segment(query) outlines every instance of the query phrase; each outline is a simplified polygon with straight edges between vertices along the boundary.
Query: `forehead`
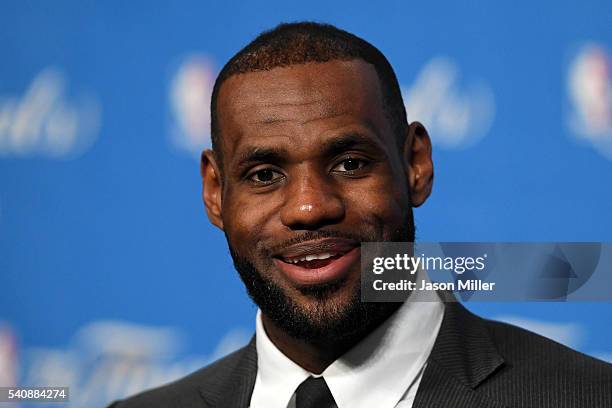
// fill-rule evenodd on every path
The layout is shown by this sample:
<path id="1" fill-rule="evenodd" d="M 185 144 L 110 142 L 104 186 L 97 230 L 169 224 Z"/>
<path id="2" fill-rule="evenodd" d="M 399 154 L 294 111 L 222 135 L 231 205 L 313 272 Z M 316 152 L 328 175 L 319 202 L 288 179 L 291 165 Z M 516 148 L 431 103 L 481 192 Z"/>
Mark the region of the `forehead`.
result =
<path id="1" fill-rule="evenodd" d="M 319 62 L 276 68 L 271 70 L 236 75 L 229 78 L 222 84 L 217 103 L 217 114 L 224 155 L 235 153 L 241 144 L 274 135 L 287 138 L 314 138 L 332 128 L 352 125 L 369 127 L 381 136 L 388 131 L 388 124 L 384 114 L 380 84 L 375 68 L 370 64 L 361 60 Z"/>

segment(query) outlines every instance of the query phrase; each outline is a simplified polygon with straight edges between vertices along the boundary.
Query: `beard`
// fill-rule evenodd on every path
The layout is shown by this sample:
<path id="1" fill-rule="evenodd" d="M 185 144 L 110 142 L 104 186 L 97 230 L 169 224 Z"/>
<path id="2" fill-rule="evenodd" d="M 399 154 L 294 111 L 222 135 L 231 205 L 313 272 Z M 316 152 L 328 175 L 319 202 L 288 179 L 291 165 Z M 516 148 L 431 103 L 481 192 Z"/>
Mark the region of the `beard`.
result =
<path id="1" fill-rule="evenodd" d="M 314 344 L 333 344 L 354 343 L 366 335 L 379 325 L 398 309 L 401 303 L 385 302 L 361 302 L 361 288 L 358 284 L 350 295 L 348 301 L 338 302 L 332 296 L 344 285 L 344 281 L 298 287 L 299 291 L 310 300 L 308 307 L 301 306 L 272 278 L 258 270 L 253 262 L 242 256 L 230 245 L 228 236 L 228 243 L 233 262 L 252 300 L 273 323 L 292 337 Z M 335 237 L 352 239 L 359 242 L 414 242 L 415 230 L 412 211 L 408 211 L 403 223 L 388 234 L 374 232 L 354 234 L 330 230 L 309 231 L 283 243 L 280 247 L 316 239 Z M 262 258 L 271 258 L 269 248 L 263 248 L 259 250 Z"/>

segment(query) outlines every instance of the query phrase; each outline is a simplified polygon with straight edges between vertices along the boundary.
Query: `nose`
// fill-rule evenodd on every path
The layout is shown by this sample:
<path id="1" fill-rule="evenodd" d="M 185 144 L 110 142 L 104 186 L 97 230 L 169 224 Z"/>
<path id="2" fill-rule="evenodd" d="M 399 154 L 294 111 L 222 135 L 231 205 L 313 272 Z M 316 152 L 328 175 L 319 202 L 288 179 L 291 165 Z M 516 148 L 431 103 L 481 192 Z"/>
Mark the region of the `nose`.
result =
<path id="1" fill-rule="evenodd" d="M 327 225 L 337 224 L 345 217 L 345 207 L 339 189 L 324 175 L 317 175 L 315 171 L 303 172 L 297 177 L 290 179 L 285 188 L 286 199 L 280 213 L 281 220 L 284 225 L 293 230 L 315 230 Z"/>

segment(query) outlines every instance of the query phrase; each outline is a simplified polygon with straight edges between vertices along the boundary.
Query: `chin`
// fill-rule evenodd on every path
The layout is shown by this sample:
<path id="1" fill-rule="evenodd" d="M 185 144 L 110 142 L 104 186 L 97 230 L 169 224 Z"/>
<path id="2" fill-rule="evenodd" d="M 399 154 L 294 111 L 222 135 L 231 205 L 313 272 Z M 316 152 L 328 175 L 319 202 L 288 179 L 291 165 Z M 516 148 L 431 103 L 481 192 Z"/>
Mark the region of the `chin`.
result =
<path id="1" fill-rule="evenodd" d="M 318 291 L 315 295 L 302 293 L 298 296 L 291 298 L 294 304 L 306 314 L 310 316 L 311 320 L 328 321 L 338 319 L 348 311 L 352 309 L 356 300 L 360 297 L 358 288 L 353 288 L 344 287 L 334 290 L 328 290 Z"/>

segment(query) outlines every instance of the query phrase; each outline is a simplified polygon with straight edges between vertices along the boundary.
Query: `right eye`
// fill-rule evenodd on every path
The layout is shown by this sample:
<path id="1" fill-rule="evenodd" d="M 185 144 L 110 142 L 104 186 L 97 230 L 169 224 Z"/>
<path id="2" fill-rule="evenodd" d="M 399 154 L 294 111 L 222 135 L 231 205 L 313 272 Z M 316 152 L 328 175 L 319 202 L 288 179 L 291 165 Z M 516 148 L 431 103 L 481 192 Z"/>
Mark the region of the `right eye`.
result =
<path id="1" fill-rule="evenodd" d="M 249 180 L 257 184 L 262 184 L 267 185 L 278 181 L 285 176 L 279 172 L 269 168 L 265 168 L 263 169 L 257 170 L 251 173 L 248 177 Z"/>

